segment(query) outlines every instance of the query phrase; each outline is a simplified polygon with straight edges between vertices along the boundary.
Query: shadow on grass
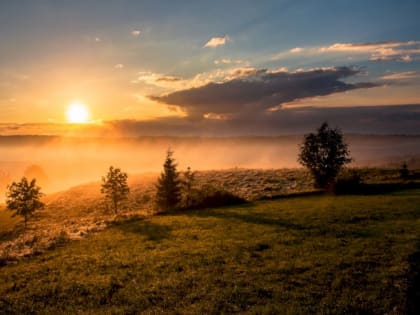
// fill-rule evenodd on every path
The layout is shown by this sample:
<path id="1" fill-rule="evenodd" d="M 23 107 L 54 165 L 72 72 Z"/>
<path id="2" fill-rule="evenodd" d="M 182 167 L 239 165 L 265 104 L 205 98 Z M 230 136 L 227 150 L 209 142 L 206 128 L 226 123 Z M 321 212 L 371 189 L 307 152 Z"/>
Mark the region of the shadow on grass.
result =
<path id="1" fill-rule="evenodd" d="M 196 210 L 188 213 L 188 215 L 204 218 L 208 217 L 212 217 L 220 219 L 231 219 L 243 221 L 243 222 L 253 224 L 267 225 L 280 227 L 297 230 L 303 230 L 310 229 L 311 227 L 304 225 L 294 223 L 287 220 L 277 218 L 269 217 L 265 217 L 260 214 L 256 215 L 251 214 L 247 213 L 241 213 L 229 211 L 230 206 L 221 208 L 215 209 Z M 245 208 L 255 206 L 251 203 L 247 204 L 241 205 L 241 208 Z M 224 211 L 216 211 L 222 209 Z M 237 206 L 234 208 L 237 209 Z"/>
<path id="2" fill-rule="evenodd" d="M 420 242 L 417 249 L 417 250 L 414 254 L 409 257 L 409 262 L 410 266 L 408 276 L 407 300 L 407 314 L 410 315 L 420 314 Z"/>
<path id="3" fill-rule="evenodd" d="M 268 200 L 283 199 L 296 198 L 303 197 L 318 196 L 323 195 L 326 193 L 324 191 L 320 190 L 313 190 L 315 191 L 300 192 L 284 194 L 280 194 L 269 196 L 264 196 L 258 199 L 259 200 Z"/>
<path id="4" fill-rule="evenodd" d="M 149 240 L 158 242 L 164 239 L 170 238 L 172 229 L 169 226 L 157 224 L 146 220 L 136 219 L 128 223 L 120 224 L 115 224 L 114 227 L 119 229 L 124 232 L 138 234 L 145 236 Z"/>
<path id="5" fill-rule="evenodd" d="M 413 189 L 420 189 L 420 182 L 411 182 L 405 183 L 401 182 L 399 183 L 388 183 L 366 184 L 362 184 L 358 187 L 353 189 L 344 190 L 336 194 L 340 195 L 376 195 L 392 193 Z"/>

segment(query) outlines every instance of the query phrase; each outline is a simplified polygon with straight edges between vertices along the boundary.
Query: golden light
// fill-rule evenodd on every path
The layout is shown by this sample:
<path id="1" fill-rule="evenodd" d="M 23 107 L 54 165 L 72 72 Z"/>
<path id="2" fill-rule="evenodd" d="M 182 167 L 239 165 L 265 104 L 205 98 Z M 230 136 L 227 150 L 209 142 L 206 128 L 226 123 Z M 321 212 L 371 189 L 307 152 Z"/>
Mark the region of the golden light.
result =
<path id="1" fill-rule="evenodd" d="M 69 123 L 81 124 L 89 122 L 90 115 L 87 107 L 85 104 L 78 102 L 73 102 L 67 107 L 66 116 Z"/>

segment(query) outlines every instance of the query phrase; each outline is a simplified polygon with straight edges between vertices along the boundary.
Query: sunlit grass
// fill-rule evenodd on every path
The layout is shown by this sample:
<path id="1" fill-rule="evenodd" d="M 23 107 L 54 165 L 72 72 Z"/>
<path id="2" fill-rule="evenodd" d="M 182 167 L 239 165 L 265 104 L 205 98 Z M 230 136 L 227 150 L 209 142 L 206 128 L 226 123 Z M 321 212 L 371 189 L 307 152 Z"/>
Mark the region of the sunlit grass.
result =
<path id="1" fill-rule="evenodd" d="M 412 189 L 385 195 L 359 196 L 318 196 L 259 202 L 247 205 L 159 216 L 117 224 L 86 240 L 76 241 L 65 247 L 50 251 L 13 266 L 1 268 L 0 295 L 0 309 L 7 313 L 26 313 L 31 311 L 47 313 L 65 312 L 114 313 L 179 313 L 212 314 L 242 312 L 254 314 L 369 314 L 404 314 L 413 291 L 412 274 L 417 267 L 412 258 L 419 252 L 420 226 L 420 190 Z"/>

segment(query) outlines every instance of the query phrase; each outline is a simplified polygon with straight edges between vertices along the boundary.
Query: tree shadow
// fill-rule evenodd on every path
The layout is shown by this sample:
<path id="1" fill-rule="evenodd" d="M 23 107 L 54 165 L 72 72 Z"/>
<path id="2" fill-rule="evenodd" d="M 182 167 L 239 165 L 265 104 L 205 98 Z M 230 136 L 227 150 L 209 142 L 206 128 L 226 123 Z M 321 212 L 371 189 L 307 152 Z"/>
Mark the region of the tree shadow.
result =
<path id="1" fill-rule="evenodd" d="M 312 227 L 304 225 L 291 222 L 287 220 L 259 215 L 254 215 L 247 213 L 241 213 L 229 211 L 229 207 L 222 207 L 224 208 L 218 208 L 219 211 L 212 211 L 212 209 L 199 210 L 190 212 L 187 213 L 190 215 L 202 218 L 212 217 L 220 219 L 232 219 L 241 221 L 247 223 L 273 226 L 280 227 L 297 230 L 302 230 L 311 229 Z M 241 209 L 253 206 L 251 203 L 249 204 L 241 205 Z M 238 209 L 237 205 L 234 209 Z M 225 211 L 220 211 L 222 209 Z"/>
<path id="2" fill-rule="evenodd" d="M 145 236 L 149 240 L 158 242 L 164 239 L 170 238 L 172 229 L 169 226 L 157 224 L 146 220 L 136 219 L 128 223 L 126 222 L 123 224 L 116 224 L 113 226 L 123 231 L 129 233 L 139 234 Z"/>
<path id="3" fill-rule="evenodd" d="M 296 192 L 284 194 L 279 194 L 268 196 L 263 196 L 257 200 L 270 200 L 283 199 L 287 199 L 303 197 L 307 197 L 325 195 L 326 192 L 322 190 L 312 190 L 314 191 Z"/>
<path id="4" fill-rule="evenodd" d="M 420 314 L 420 244 L 419 242 L 416 252 L 409 257 L 409 266 L 410 264 L 408 275 L 407 300 L 407 315 L 414 315 Z"/>
<path id="5" fill-rule="evenodd" d="M 340 194 L 346 194 L 367 195 L 377 195 L 384 194 L 393 193 L 406 190 L 415 189 L 420 189 L 420 183 L 416 182 L 410 182 L 406 183 L 387 183 L 365 184 L 361 184 L 358 188 L 353 190 L 345 191 Z"/>

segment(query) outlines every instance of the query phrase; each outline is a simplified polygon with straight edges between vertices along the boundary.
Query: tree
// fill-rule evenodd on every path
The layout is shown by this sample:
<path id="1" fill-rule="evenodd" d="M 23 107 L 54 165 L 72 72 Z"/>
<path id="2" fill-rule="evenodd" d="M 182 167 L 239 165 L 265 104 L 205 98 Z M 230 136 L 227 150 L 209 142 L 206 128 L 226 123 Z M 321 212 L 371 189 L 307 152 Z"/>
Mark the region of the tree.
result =
<path id="1" fill-rule="evenodd" d="M 6 194 L 6 205 L 9 210 L 15 211 L 15 214 L 13 216 L 19 215 L 24 218 L 25 228 L 26 229 L 29 216 L 33 214 L 36 210 L 44 208 L 44 203 L 40 201 L 40 198 L 45 195 L 41 191 L 40 187 L 36 185 L 36 179 L 32 179 L 30 183 L 26 177 L 22 177 L 21 182 L 12 182 L 12 184 L 8 186 L 8 190 Z"/>
<path id="2" fill-rule="evenodd" d="M 184 201 L 184 205 L 186 208 L 190 207 L 192 203 L 193 193 L 193 187 L 195 183 L 195 172 L 191 171 L 191 167 L 187 167 L 187 169 L 183 174 L 182 189 L 183 187 L 184 196 L 185 200 Z"/>
<path id="3" fill-rule="evenodd" d="M 179 178 L 179 174 L 176 169 L 177 165 L 173 157 L 172 158 L 173 152 L 168 149 L 166 158 L 163 166 L 164 170 L 161 174 L 156 185 L 157 192 L 156 193 L 156 203 L 159 208 L 164 211 L 178 207 L 181 199 L 181 182 Z"/>
<path id="4" fill-rule="evenodd" d="M 129 188 L 127 184 L 127 177 L 128 179 L 127 173 L 122 172 L 119 168 L 115 168 L 112 166 L 110 166 L 106 177 L 102 177 L 101 193 L 105 194 L 105 198 L 109 200 L 113 207 L 114 213 L 117 214 L 120 202 L 126 199 L 129 193 Z"/>
<path id="5" fill-rule="evenodd" d="M 316 134 L 312 133 L 305 135 L 303 143 L 300 146 L 300 152 L 297 160 L 304 166 L 308 168 L 312 174 L 315 180 L 315 186 L 319 188 L 325 188 L 332 184 L 342 166 L 352 161 L 349 155 L 348 145 L 344 142 L 342 132 L 336 128 L 330 128 L 325 121 L 318 129 Z"/>
<path id="6" fill-rule="evenodd" d="M 409 178 L 409 171 L 407 163 L 404 161 L 399 170 L 400 176 L 401 179 L 406 180 Z"/>

